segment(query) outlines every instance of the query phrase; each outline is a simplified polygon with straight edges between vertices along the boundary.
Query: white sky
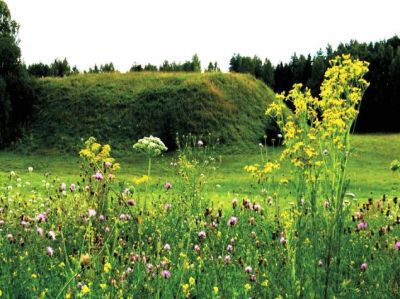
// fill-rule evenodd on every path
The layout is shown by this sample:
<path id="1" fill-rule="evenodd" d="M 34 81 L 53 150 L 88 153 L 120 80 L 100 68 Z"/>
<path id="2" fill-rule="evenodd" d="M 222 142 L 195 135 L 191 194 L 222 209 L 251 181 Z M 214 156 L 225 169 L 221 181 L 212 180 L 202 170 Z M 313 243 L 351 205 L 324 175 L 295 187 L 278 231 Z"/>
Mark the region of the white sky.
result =
<path id="1" fill-rule="evenodd" d="M 334 47 L 340 42 L 347 42 L 354 38 L 360 41 L 376 41 L 389 38 L 395 34 L 400 35 L 400 0 L 338 0 L 332 1 L 318 0 L 166 0 L 6 0 L 13 17 L 20 25 L 19 36 L 23 59 L 27 64 L 38 62 L 49 63 L 56 58 L 67 58 L 71 65 L 77 65 L 80 70 L 87 69 L 95 64 L 113 63 L 121 71 L 127 71 L 134 62 L 142 64 L 151 63 L 159 66 L 164 60 L 182 62 L 191 58 L 195 52 L 199 55 L 203 68 L 207 67 L 209 61 L 217 61 L 223 71 L 228 69 L 229 61 L 234 53 L 253 56 L 257 55 L 263 59 L 267 57 L 274 63 L 289 61 L 292 54 L 315 54 L 319 48 L 324 48 L 329 43 Z"/>

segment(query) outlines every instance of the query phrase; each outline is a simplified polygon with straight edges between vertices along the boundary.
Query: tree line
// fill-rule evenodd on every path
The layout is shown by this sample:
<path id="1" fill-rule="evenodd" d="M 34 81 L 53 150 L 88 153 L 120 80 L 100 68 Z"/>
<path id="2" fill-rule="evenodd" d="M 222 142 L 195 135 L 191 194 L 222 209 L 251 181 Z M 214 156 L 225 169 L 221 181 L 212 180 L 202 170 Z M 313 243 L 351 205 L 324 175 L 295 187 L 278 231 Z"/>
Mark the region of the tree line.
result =
<path id="1" fill-rule="evenodd" d="M 159 66 L 154 65 L 149 63 L 143 66 L 134 62 L 128 72 L 152 71 L 153 72 L 202 72 L 201 61 L 196 53 L 191 59 L 182 63 L 176 62 L 170 62 L 166 60 Z M 27 72 L 34 77 L 49 77 L 53 76 L 58 77 L 62 77 L 80 73 L 80 72 L 76 66 L 71 67 L 66 58 L 62 59 L 56 59 L 49 65 L 42 63 L 33 63 L 27 67 Z M 82 73 L 102 73 L 118 71 L 112 62 L 97 66 L 96 64 L 88 70 L 84 70 Z M 220 71 L 217 62 L 210 62 L 205 72 Z"/>
<path id="2" fill-rule="evenodd" d="M 370 62 L 369 71 L 365 78 L 371 83 L 363 98 L 358 119 L 354 128 L 356 132 L 400 132 L 400 123 L 398 119 L 400 112 L 400 39 L 397 35 L 387 40 L 367 43 L 360 43 L 355 40 L 346 43 L 342 43 L 334 50 L 329 44 L 325 50 L 320 50 L 314 55 L 293 55 L 288 63 L 279 63 L 274 67 L 267 58 L 264 62 L 257 56 L 251 57 L 235 54 L 230 61 L 230 71 L 242 73 L 248 73 L 265 82 L 276 92 L 290 91 L 294 83 L 301 83 L 306 87 L 310 88 L 313 95 L 318 97 L 320 90 L 320 86 L 324 78 L 324 74 L 329 65 L 329 61 L 337 55 L 350 53 L 353 57 Z"/>

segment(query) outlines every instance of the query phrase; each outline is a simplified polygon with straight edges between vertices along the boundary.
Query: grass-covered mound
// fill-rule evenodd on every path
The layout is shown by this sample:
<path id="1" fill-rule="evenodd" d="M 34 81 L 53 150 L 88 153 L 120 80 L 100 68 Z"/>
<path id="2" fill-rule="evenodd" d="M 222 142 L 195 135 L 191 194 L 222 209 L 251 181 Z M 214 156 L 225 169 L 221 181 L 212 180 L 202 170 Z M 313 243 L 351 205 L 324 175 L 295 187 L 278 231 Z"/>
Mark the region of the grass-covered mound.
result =
<path id="1" fill-rule="evenodd" d="M 267 125 L 265 110 L 274 97 L 273 93 L 266 85 L 249 75 L 213 73 L 198 74 L 194 73 L 105 73 L 79 75 L 62 78 L 50 78 L 40 79 L 38 85 L 36 110 L 30 131 L 26 135 L 31 145 L 38 148 L 74 150 L 82 138 L 93 136 L 102 142 L 111 144 L 116 148 L 129 148 L 137 139 L 150 134 L 160 137 L 170 148 L 174 146 L 177 133 L 182 134 L 193 133 L 198 135 L 211 133 L 214 138 L 219 138 L 221 143 L 230 144 L 245 144 L 259 141 L 265 133 Z"/>

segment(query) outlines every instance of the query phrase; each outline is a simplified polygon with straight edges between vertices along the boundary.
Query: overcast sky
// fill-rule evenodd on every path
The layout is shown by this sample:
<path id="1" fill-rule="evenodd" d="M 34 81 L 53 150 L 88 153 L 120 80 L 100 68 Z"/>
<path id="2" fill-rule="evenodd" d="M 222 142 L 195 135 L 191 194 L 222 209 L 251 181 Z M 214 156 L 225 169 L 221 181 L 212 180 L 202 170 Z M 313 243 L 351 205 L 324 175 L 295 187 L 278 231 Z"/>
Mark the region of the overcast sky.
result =
<path id="1" fill-rule="evenodd" d="M 293 53 L 304 54 L 312 54 L 329 43 L 334 47 L 340 42 L 347 42 L 354 38 L 360 41 L 375 41 L 389 38 L 395 34 L 400 35 L 400 0 L 337 0 L 331 1 L 317 0 L 163 0 L 6 0 L 13 17 L 20 25 L 19 36 L 23 59 L 27 64 L 38 62 L 50 63 L 56 58 L 67 58 L 71 65 L 77 65 L 80 70 L 87 69 L 95 64 L 113 62 L 117 69 L 127 71 L 134 62 L 142 64 L 150 63 L 159 65 L 165 60 L 181 62 L 190 59 L 195 52 L 199 55 L 203 68 L 211 61 L 217 61 L 223 70 L 227 70 L 230 59 L 235 52 L 244 55 L 256 55 L 262 58 L 268 57 L 274 64 L 288 61 Z"/>

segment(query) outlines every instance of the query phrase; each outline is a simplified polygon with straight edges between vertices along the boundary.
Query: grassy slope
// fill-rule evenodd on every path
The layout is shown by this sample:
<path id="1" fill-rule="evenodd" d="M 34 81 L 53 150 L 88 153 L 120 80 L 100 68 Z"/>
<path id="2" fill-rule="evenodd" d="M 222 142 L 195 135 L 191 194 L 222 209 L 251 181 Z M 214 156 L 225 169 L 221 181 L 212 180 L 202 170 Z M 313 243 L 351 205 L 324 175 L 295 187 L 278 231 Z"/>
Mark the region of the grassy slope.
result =
<path id="1" fill-rule="evenodd" d="M 388 167 L 393 159 L 400 159 L 400 135 L 396 134 L 378 135 L 356 135 L 352 137 L 354 153 L 349 165 L 349 172 L 351 180 L 350 191 L 354 192 L 359 198 L 365 198 L 371 196 L 377 197 L 383 194 L 396 195 L 400 187 L 400 176 L 393 174 Z M 0 152 L 0 183 L 5 185 L 7 173 L 11 170 L 17 171 L 26 180 L 30 181 L 33 186 L 40 185 L 43 178 L 43 173 L 48 171 L 68 183 L 76 182 L 79 178 L 79 157 L 70 155 L 52 156 L 33 155 L 28 156 L 12 153 Z M 218 201 L 229 202 L 233 195 L 244 196 L 254 194 L 259 194 L 259 188 L 251 189 L 252 179 L 243 170 L 243 165 L 260 162 L 259 148 L 254 147 L 243 153 L 230 154 L 225 150 L 222 156 L 222 161 L 215 173 L 209 174 L 210 180 L 209 188 L 211 197 Z M 131 180 L 133 176 L 145 174 L 146 170 L 146 160 L 142 156 L 132 153 L 119 158 L 122 168 L 119 176 L 121 180 Z M 154 184 L 159 184 L 154 188 L 161 188 L 160 184 L 170 181 L 174 184 L 173 169 L 169 166 L 175 155 L 169 154 L 155 161 L 153 168 Z M 271 159 L 277 156 L 281 149 L 268 147 L 268 154 Z M 33 174 L 28 174 L 27 169 L 31 165 L 35 170 Z M 284 168 L 281 173 L 286 173 Z M 285 194 L 285 190 L 281 191 Z"/>
<path id="2" fill-rule="evenodd" d="M 62 78 L 47 78 L 39 80 L 37 108 L 32 127 L 24 142 L 31 149 L 44 150 L 55 149 L 73 152 L 81 138 L 86 139 L 90 136 L 96 137 L 103 143 L 111 143 L 116 148 L 125 148 L 134 140 L 152 134 L 162 138 L 170 147 L 175 141 L 175 133 L 184 134 L 188 133 L 203 134 L 211 132 L 213 136 L 228 144 L 247 143 L 255 142 L 264 135 L 266 126 L 265 109 L 274 98 L 274 94 L 266 85 L 249 75 L 214 73 L 127 73 L 84 74 Z"/>

